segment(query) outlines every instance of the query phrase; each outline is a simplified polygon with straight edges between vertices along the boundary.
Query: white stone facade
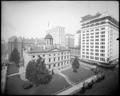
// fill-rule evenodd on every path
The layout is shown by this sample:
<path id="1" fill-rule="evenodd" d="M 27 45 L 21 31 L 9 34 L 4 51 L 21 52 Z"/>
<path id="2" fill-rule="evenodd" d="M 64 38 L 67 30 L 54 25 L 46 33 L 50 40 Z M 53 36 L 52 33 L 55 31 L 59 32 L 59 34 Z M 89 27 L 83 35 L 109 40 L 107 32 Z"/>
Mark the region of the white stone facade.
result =
<path id="1" fill-rule="evenodd" d="M 34 59 L 35 57 L 37 59 L 39 55 L 45 60 L 46 67 L 51 71 L 54 70 L 63 70 L 67 68 L 71 67 L 70 58 L 71 58 L 70 55 L 70 50 L 61 50 L 57 48 L 55 48 L 49 51 L 34 52 L 32 52 L 28 53 L 27 57 L 29 57 L 29 60 L 32 60 L 33 58 L 33 56 L 35 56 Z M 27 61 L 26 63 L 28 63 Z M 27 64 L 26 65 L 27 67 Z"/>
<path id="2" fill-rule="evenodd" d="M 118 41 L 116 40 L 119 36 L 118 31 L 119 33 L 118 29 L 118 25 L 113 22 L 108 18 L 103 19 L 103 17 L 101 18 L 97 18 L 93 19 L 90 21 L 82 22 L 81 37 L 81 59 L 85 59 L 101 62 L 105 62 L 107 63 L 112 60 L 119 57 L 118 53 L 119 55 L 119 48 Z"/>

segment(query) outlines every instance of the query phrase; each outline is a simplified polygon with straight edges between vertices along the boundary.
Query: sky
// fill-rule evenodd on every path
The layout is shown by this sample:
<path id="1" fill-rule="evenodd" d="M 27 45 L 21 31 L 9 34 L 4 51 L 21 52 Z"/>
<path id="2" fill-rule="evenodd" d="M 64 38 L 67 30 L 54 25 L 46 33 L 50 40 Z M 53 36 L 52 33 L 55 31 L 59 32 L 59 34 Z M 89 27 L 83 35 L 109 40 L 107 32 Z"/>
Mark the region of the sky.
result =
<path id="1" fill-rule="evenodd" d="M 75 41 L 75 45 L 78 45 L 78 34 L 76 34 L 77 30 L 80 30 L 80 23 L 81 17 L 82 17 L 89 14 L 94 15 L 98 12 L 102 13 L 107 12 L 111 15 L 117 20 L 119 21 L 119 5 L 117 1 L 2 1 L 2 26 L 1 24 L 2 31 L 1 35 L 3 40 L 8 41 L 8 37 L 9 38 L 12 36 L 21 36 L 27 38 L 44 38 L 47 30 L 56 26 L 61 26 L 65 27 L 65 33 L 68 34 L 66 33 L 74 34 Z M 48 25 L 48 21 L 49 23 L 49 28 Z"/>

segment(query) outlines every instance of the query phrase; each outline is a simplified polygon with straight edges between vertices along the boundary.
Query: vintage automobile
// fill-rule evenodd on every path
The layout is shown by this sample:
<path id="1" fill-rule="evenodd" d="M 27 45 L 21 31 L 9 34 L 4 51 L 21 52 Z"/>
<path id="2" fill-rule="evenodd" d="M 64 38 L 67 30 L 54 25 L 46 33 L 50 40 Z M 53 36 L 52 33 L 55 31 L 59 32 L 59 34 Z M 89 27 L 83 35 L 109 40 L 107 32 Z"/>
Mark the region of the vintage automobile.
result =
<path id="1" fill-rule="evenodd" d="M 25 89 L 29 89 L 34 86 L 33 85 L 33 84 L 29 82 L 25 82 L 23 85 L 23 88 Z"/>

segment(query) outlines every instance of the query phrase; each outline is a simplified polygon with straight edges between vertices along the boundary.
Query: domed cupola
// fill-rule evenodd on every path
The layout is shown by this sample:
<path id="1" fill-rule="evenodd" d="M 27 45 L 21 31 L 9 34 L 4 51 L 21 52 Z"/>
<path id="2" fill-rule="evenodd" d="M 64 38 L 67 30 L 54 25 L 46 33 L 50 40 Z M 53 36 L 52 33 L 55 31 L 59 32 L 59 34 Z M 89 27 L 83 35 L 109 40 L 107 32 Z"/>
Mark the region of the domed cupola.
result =
<path id="1" fill-rule="evenodd" d="M 46 46 L 50 46 L 53 45 L 53 39 L 52 35 L 48 33 L 45 37 Z"/>

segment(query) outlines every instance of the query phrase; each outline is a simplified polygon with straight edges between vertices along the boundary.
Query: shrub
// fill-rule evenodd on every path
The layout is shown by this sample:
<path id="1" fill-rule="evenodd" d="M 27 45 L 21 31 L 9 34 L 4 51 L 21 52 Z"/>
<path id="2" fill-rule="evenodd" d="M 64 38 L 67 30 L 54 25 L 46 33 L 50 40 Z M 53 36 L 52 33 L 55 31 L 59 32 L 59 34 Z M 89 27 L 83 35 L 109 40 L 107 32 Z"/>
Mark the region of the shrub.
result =
<path id="1" fill-rule="evenodd" d="M 77 68 L 78 70 L 80 65 L 77 57 L 76 56 L 72 64 L 73 72 L 77 72 Z"/>
<path id="2" fill-rule="evenodd" d="M 17 49 L 18 48 L 14 48 L 10 55 L 9 60 L 10 62 L 14 62 L 15 63 L 17 67 L 19 67 L 20 57 L 20 55 Z"/>
<path id="3" fill-rule="evenodd" d="M 27 66 L 26 71 L 26 78 L 35 85 L 38 86 L 41 84 L 45 84 L 49 83 L 52 78 L 52 76 L 46 67 L 44 60 L 43 61 L 41 57 L 40 57 L 35 61 L 37 62 L 33 61 L 30 61 Z"/>

